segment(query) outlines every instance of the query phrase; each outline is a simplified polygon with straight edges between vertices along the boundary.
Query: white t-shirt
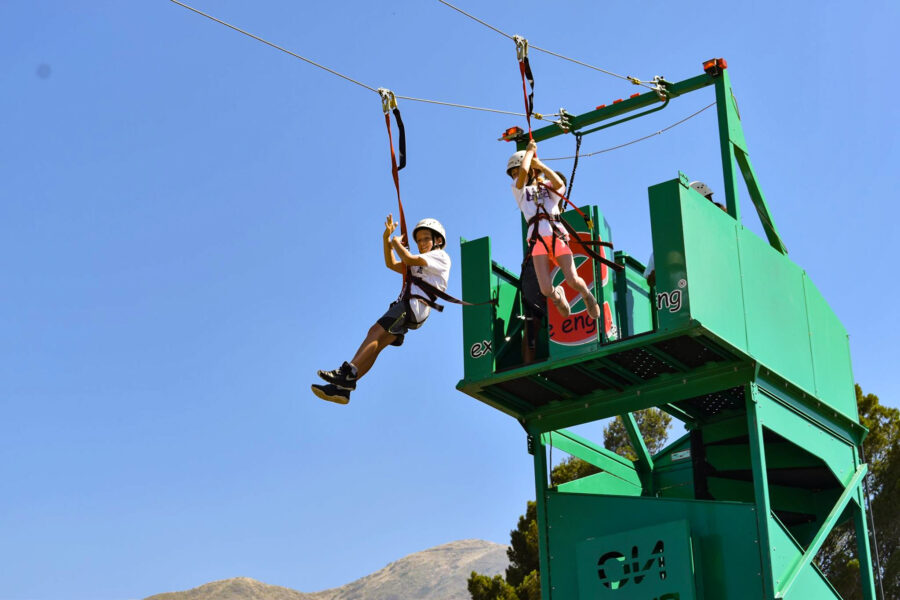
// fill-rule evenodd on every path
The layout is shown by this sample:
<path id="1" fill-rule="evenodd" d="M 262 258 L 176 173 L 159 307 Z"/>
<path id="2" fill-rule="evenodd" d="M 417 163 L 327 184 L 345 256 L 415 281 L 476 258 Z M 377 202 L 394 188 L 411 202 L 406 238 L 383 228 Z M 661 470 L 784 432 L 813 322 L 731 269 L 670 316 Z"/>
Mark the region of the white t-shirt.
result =
<path id="1" fill-rule="evenodd" d="M 425 259 L 427 265 L 409 267 L 410 272 L 413 276 L 418 277 L 442 291 L 446 291 L 450 272 L 451 260 L 448 254 L 442 249 L 436 249 L 417 256 Z M 421 301 L 414 298 L 410 300 L 410 307 L 414 315 L 415 320 L 420 323 L 426 319 L 431 309 L 428 305 Z M 428 294 L 416 285 L 412 284 L 411 289 L 411 295 L 420 295 L 427 298 Z"/>
<path id="2" fill-rule="evenodd" d="M 560 216 L 559 204 L 561 197 L 557 194 L 552 192 L 542 185 L 526 185 L 520 189 L 512 182 L 512 191 L 518 205 L 527 222 L 536 215 L 540 206 L 553 217 Z M 565 230 L 560 224 L 541 219 L 538 223 L 538 234 L 543 237 L 553 235 L 553 226 L 560 232 L 565 234 Z M 526 236 L 530 239 L 533 229 L 533 224 L 528 230 Z M 561 191 L 565 195 L 565 185 Z"/>

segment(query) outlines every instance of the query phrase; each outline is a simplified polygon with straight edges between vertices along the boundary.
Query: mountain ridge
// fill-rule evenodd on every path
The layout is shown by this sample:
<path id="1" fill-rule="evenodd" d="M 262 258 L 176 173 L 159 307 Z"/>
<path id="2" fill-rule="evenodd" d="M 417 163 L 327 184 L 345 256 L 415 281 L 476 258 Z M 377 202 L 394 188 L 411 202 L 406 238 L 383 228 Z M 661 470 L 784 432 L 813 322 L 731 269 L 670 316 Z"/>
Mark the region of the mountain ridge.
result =
<path id="1" fill-rule="evenodd" d="M 502 573 L 508 564 L 507 546 L 482 540 L 469 539 L 456 541 L 423 550 L 401 558 L 372 573 L 339 587 L 313 592 L 303 592 L 289 588 L 267 584 L 248 577 L 238 577 L 210 582 L 188 590 L 162 593 L 147 597 L 143 600 L 469 600 L 465 582 L 472 571 L 492 575 Z"/>

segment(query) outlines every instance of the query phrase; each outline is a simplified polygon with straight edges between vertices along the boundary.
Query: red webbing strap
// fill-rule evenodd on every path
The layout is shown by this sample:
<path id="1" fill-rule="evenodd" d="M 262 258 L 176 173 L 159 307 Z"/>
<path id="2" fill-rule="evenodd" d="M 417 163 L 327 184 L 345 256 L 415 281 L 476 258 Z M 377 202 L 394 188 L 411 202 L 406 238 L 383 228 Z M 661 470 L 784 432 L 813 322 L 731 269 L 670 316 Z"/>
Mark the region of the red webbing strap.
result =
<path id="1" fill-rule="evenodd" d="M 543 181 L 538 182 L 549 191 L 555 194 L 563 200 L 577 212 L 585 221 L 592 229 L 592 223 L 585 213 L 573 203 L 569 199 L 567 196 L 552 188 L 547 183 Z"/>
<path id="2" fill-rule="evenodd" d="M 580 245 L 589 256 L 617 271 L 623 271 L 624 267 L 600 255 L 592 250 L 589 246 L 594 245 L 606 246 L 612 248 L 612 244 L 605 242 L 592 240 L 586 242 L 581 240 L 577 233 L 564 219 L 559 219 L 563 226 L 574 240 Z M 593 229 L 593 223 L 588 217 L 563 194 L 555 190 L 542 181 L 538 182 L 548 190 L 561 198 L 580 214 L 588 225 L 590 229 Z"/>
<path id="3" fill-rule="evenodd" d="M 390 113 L 385 112 L 385 121 L 389 138 L 392 170 L 392 175 L 395 187 L 398 202 L 400 230 L 403 237 L 403 243 L 408 249 L 407 229 L 404 211 L 400 192 L 399 179 L 399 171 L 393 143 L 390 119 Z M 408 270 L 405 264 L 403 264 L 403 274 L 404 288 L 407 286 L 407 280 Z"/>
<path id="4" fill-rule="evenodd" d="M 587 255 L 618 272 L 623 271 L 624 267 L 602 256 L 588 246 L 599 245 L 611 247 L 611 244 L 594 241 L 582 241 L 578 234 L 571 225 L 562 218 L 561 222 L 569 234 L 571 239 L 578 243 L 583 249 Z"/>

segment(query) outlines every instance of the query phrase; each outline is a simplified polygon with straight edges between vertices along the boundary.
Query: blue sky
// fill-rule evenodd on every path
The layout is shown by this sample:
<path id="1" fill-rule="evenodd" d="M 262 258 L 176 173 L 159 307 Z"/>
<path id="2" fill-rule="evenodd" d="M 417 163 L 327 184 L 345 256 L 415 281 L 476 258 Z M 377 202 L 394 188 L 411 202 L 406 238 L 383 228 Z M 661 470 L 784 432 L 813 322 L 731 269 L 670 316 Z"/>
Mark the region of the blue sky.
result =
<path id="1" fill-rule="evenodd" d="M 386 351 L 345 408 L 318 401 L 307 391 L 317 368 L 332 368 L 351 356 L 366 330 L 399 290 L 399 278 L 383 267 L 380 240 L 385 214 L 396 211 L 379 96 L 162 0 L 75 2 L 8 0 L 0 5 L 0 251 L 0 565 L 0 600 L 124 600 L 242 575 L 308 592 L 341 585 L 410 553 L 456 539 L 481 538 L 503 543 L 533 490 L 530 458 L 518 423 L 453 390 L 462 373 L 461 316 L 454 306 L 434 317 L 400 349 Z M 857 382 L 891 406 L 900 406 L 900 390 L 895 375 L 898 285 L 890 264 L 896 233 L 898 83 L 891 70 L 898 5 L 890 1 L 804 3 L 466 2 L 457 5 L 537 45 L 619 73 L 682 80 L 700 73 L 702 60 L 723 55 L 729 64 L 754 165 L 791 258 L 808 271 L 849 332 Z M 521 112 L 521 90 L 512 42 L 433 0 L 331 3 L 207 0 L 195 6 L 374 87 L 385 86 L 403 95 Z M 520 262 L 519 219 L 502 169 L 512 147 L 495 139 L 522 118 L 400 101 L 409 139 L 409 164 L 401 177 L 409 220 L 432 216 L 445 223 L 455 266 L 449 289 L 460 293 L 458 237 L 492 236 L 495 259 L 512 267 Z M 644 259 L 651 247 L 646 188 L 683 172 L 722 190 L 714 112 L 709 111 L 660 136 L 580 163 L 574 199 L 599 205 L 611 224 L 617 248 Z M 581 113 L 639 90 L 620 80 L 532 51 L 537 111 Z M 713 102 L 711 89 L 677 99 L 660 113 L 585 138 L 583 152 L 597 151 L 656 131 Z M 543 157 L 571 155 L 570 137 L 541 145 Z M 745 196 L 745 225 L 760 231 Z"/>

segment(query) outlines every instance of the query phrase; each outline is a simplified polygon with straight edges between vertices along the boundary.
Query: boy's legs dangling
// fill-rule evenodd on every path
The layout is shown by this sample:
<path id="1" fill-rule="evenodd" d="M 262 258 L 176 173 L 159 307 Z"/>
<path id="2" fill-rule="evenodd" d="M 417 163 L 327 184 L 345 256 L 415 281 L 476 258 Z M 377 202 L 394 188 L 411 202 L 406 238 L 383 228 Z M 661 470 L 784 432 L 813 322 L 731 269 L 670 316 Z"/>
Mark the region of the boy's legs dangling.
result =
<path id="1" fill-rule="evenodd" d="M 371 369 L 381 351 L 388 346 L 393 344 L 398 338 L 398 336 L 390 333 L 381 324 L 377 323 L 371 327 L 350 363 L 350 366 L 355 369 L 355 378 L 359 379 Z"/>

